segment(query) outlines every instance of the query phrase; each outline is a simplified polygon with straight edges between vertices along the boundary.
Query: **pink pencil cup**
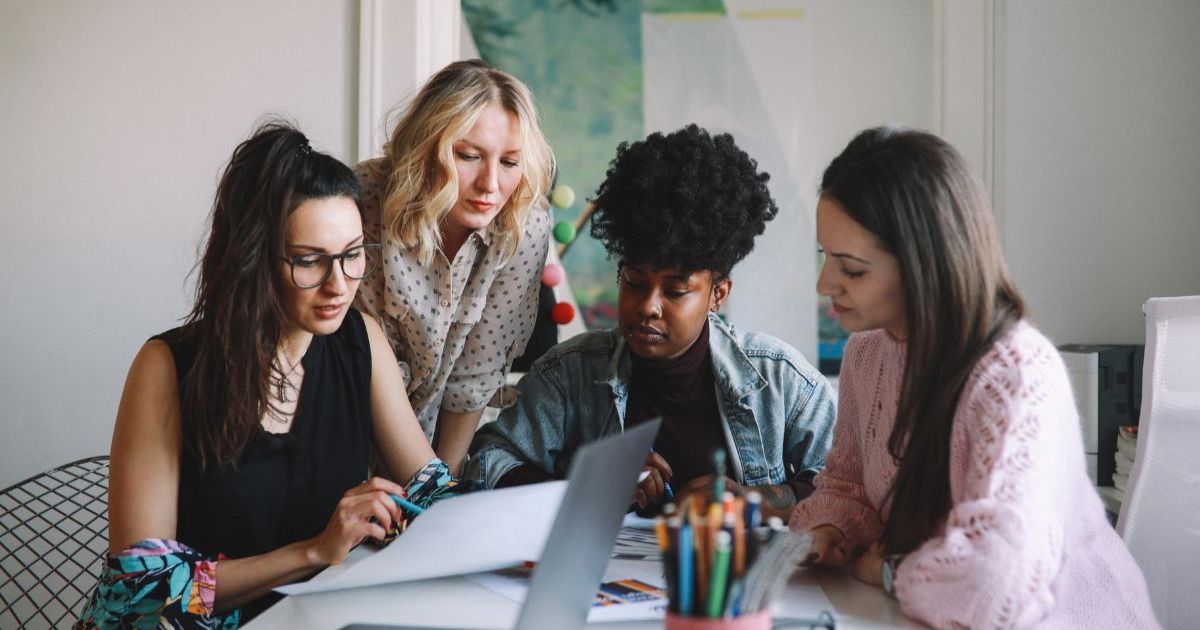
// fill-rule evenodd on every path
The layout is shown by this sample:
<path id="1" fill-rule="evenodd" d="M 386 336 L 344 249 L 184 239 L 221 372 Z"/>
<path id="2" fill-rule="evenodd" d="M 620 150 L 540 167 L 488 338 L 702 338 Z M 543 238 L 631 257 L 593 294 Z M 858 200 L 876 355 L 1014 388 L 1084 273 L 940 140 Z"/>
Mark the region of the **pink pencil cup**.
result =
<path id="1" fill-rule="evenodd" d="M 665 617 L 665 630 L 771 630 L 772 620 L 769 608 L 755 613 L 727 619 L 725 618 L 715 619 L 700 617 L 681 616 L 668 612 Z"/>

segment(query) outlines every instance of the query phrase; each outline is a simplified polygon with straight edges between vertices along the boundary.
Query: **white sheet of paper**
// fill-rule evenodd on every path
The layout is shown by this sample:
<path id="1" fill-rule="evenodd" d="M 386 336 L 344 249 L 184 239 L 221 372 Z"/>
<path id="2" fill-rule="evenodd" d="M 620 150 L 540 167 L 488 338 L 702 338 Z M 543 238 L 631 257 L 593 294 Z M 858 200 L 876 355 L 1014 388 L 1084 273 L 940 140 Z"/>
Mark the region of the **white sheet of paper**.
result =
<path id="1" fill-rule="evenodd" d="M 623 517 L 622 528 L 623 531 L 628 529 L 647 530 L 653 532 L 655 529 L 655 519 L 638 516 L 636 512 L 630 512 Z"/>
<path id="2" fill-rule="evenodd" d="M 496 570 L 540 557 L 567 486 L 567 481 L 553 481 L 538 484 L 467 494 L 437 503 L 413 521 L 408 530 L 385 548 L 361 560 L 337 574 L 275 588 L 287 596 Z"/>

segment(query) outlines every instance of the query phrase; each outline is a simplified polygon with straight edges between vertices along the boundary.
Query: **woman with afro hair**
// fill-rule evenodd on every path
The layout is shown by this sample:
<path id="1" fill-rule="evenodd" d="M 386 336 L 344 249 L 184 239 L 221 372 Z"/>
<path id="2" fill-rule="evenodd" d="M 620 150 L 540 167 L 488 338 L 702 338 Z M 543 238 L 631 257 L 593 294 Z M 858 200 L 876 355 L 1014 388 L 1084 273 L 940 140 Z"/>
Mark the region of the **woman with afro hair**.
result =
<path id="1" fill-rule="evenodd" d="M 655 133 L 635 144 L 622 143 L 594 200 L 592 233 L 619 263 L 618 329 L 582 334 L 549 350 L 521 380 L 519 401 L 476 435 L 465 476 L 493 488 L 565 477 L 573 454 L 583 444 L 661 415 L 663 424 L 633 500 L 643 509 L 661 503 L 664 498 L 714 486 L 714 450 L 725 450 L 724 484 L 733 491 L 752 486 L 764 496 L 764 513 L 783 515 L 812 491 L 811 480 L 830 446 L 836 403 L 827 382 L 796 349 L 768 335 L 738 331 L 716 314 L 732 290 L 731 270 L 753 247 L 755 239 L 779 211 L 767 187 L 768 177 L 728 134 L 713 135 L 694 125 L 669 134 Z"/>

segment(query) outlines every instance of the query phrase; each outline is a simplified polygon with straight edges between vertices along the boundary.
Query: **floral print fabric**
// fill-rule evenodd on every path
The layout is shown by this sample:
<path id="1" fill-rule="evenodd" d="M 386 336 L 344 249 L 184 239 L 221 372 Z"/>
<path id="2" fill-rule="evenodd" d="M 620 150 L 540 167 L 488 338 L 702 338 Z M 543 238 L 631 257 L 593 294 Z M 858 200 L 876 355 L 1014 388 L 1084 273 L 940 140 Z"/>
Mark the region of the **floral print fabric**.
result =
<path id="1" fill-rule="evenodd" d="M 215 629 L 230 630 L 238 627 L 240 615 L 237 610 L 225 615 L 213 613 L 216 587 L 216 565 L 224 556 L 206 556 L 176 541 L 160 539 L 146 539 L 107 559 L 98 584 L 75 627 L 83 630 L 121 628 Z"/>
<path id="2" fill-rule="evenodd" d="M 421 507 L 425 508 L 441 500 L 470 491 L 471 487 L 452 477 L 448 467 L 441 459 L 436 457 L 428 462 L 421 470 L 417 472 L 405 486 L 405 490 L 409 500 Z"/>

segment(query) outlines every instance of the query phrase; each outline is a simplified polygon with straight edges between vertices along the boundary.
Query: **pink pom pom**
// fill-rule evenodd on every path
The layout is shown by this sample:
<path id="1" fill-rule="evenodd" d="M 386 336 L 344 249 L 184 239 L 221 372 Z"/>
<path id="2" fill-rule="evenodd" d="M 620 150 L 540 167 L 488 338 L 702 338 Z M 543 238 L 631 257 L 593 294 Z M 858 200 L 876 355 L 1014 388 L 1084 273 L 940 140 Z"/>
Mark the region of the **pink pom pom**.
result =
<path id="1" fill-rule="evenodd" d="M 565 272 L 562 266 L 558 264 L 553 263 L 545 265 L 541 281 L 545 286 L 554 287 L 561 283 L 565 276 Z"/>

